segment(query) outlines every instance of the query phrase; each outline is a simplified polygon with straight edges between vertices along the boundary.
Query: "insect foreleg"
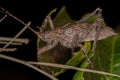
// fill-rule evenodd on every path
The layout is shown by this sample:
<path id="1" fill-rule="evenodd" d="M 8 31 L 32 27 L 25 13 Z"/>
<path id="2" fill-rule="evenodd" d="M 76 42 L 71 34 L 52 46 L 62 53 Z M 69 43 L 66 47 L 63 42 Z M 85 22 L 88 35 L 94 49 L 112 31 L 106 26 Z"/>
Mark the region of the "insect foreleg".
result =
<path id="1" fill-rule="evenodd" d="M 50 29 L 54 29 L 54 26 L 52 20 L 50 16 L 46 16 L 42 24 L 41 29 L 44 31 L 47 25 L 48 22 L 50 26 Z"/>
<path id="2" fill-rule="evenodd" d="M 38 58 L 40 58 L 38 57 L 42 55 L 41 54 L 47 51 L 48 51 L 53 48 L 57 45 L 57 43 L 54 43 L 50 44 L 39 49 L 37 53 Z"/>

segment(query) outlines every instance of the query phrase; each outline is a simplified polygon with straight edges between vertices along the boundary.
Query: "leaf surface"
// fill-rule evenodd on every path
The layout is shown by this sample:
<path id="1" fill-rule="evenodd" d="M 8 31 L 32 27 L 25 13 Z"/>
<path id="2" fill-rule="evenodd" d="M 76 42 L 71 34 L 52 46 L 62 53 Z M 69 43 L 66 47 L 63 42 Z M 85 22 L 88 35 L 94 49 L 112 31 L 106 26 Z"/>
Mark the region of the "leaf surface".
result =
<path id="1" fill-rule="evenodd" d="M 111 73 L 117 74 L 120 75 L 120 43 L 119 45 L 120 41 L 120 34 L 114 36 L 112 36 L 103 40 L 98 41 L 97 44 L 97 45 L 94 57 L 92 63 L 93 61 L 96 70 L 105 71 Z M 103 80 L 120 80 L 120 79 L 115 77 L 109 76 L 99 75 L 93 74 L 91 73 L 90 75 L 88 72 L 86 78 L 90 80 L 98 80 L 96 79 Z M 89 78 L 88 76 L 89 74 Z"/>

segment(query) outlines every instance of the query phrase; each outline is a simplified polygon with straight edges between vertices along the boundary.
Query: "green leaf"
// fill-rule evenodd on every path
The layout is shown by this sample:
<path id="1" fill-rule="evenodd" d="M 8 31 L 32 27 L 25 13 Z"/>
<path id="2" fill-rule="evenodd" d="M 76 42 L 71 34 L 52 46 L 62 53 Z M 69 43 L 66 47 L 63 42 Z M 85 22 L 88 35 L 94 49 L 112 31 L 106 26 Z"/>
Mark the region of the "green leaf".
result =
<path id="1" fill-rule="evenodd" d="M 96 70 L 106 71 L 112 73 L 120 75 L 120 43 L 119 45 L 120 41 L 120 34 L 119 34 L 115 36 L 112 36 L 103 40 L 98 41 L 97 44 L 95 55 L 93 59 L 93 62 Z M 114 77 L 110 76 L 106 76 L 93 74 L 88 74 L 89 76 L 90 77 L 86 76 L 87 79 L 85 80 L 98 80 L 96 79 L 103 80 L 120 80 L 119 78 Z"/>
<path id="2" fill-rule="evenodd" d="M 84 80 L 84 74 L 85 72 L 78 71 L 74 74 L 73 79 L 74 80 L 81 80 L 79 79 Z M 81 63 L 80 68 L 87 68 L 89 65 L 88 61 L 86 60 L 87 59 L 83 60 L 82 65 Z M 91 58 L 95 55 L 94 54 L 90 52 L 92 51 L 90 50 L 86 53 L 88 53 L 88 57 Z M 89 47 L 86 49 L 90 49 L 90 46 L 87 45 L 86 47 Z"/>
<path id="3" fill-rule="evenodd" d="M 76 54 L 66 63 L 67 65 L 76 66 L 80 64 L 81 61 L 82 63 L 82 61 L 85 57 L 81 49 L 77 52 L 73 54 Z M 88 54 L 91 49 L 91 42 L 85 42 L 84 46 L 83 46 L 87 54 Z"/>
<path id="4" fill-rule="evenodd" d="M 75 21 L 73 20 L 72 20 L 66 10 L 65 6 L 62 7 L 62 8 L 53 20 L 54 25 L 57 27 L 61 27 L 68 23 Z"/>
<path id="5" fill-rule="evenodd" d="M 79 50 L 79 51 L 75 53 L 75 55 L 65 64 L 68 65 L 74 66 L 81 65 L 80 63 L 84 60 L 85 57 L 82 51 L 83 50 Z M 86 51 L 86 53 L 90 53 L 89 52 L 91 48 L 91 42 L 85 42 L 84 46 L 83 46 Z M 61 71 L 54 74 L 52 75 L 56 76 L 60 75 L 60 74 L 65 72 L 67 70 L 65 69 L 61 69 Z M 86 60 L 87 65 L 88 67 L 88 62 Z M 82 62 L 82 64 L 83 64 L 83 63 Z M 84 63 L 84 65 L 85 65 L 85 64 Z M 84 68 L 85 68 L 85 67 L 84 66 Z"/>
<path id="6" fill-rule="evenodd" d="M 91 16 L 87 21 L 89 23 L 94 23 L 96 21 L 97 17 L 96 13 L 95 15 Z M 85 13 L 87 14 L 83 15 L 82 19 L 88 16 L 90 13 Z"/>

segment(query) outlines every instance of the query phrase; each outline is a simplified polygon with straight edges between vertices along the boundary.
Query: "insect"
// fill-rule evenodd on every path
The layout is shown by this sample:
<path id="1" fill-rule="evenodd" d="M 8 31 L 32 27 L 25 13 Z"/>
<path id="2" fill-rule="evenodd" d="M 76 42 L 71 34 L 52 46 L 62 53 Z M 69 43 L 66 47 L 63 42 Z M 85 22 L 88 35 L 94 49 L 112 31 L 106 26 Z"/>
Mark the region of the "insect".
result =
<path id="1" fill-rule="evenodd" d="M 88 16 L 83 19 L 76 22 L 72 24 L 70 23 L 63 25 L 65 26 L 54 28 L 54 26 L 52 22 L 52 20 L 50 16 L 46 16 L 46 18 L 45 18 L 43 26 L 41 28 L 44 30 L 46 26 L 47 23 L 51 24 L 50 25 L 51 30 L 48 30 L 41 33 L 39 33 L 39 38 L 47 43 L 47 45 L 39 49 L 37 53 L 38 57 L 43 53 L 54 48 L 54 47 L 58 45 L 59 42 L 62 46 L 63 46 L 67 48 L 71 48 L 73 52 L 75 47 L 80 47 L 84 54 L 86 58 L 90 65 L 92 65 L 92 64 L 86 53 L 86 52 L 81 43 L 81 42 L 90 41 L 94 41 L 93 45 L 95 45 L 95 44 L 97 40 L 106 39 L 104 38 L 117 34 L 111 29 L 113 28 L 108 27 L 103 24 L 103 20 L 101 12 L 103 11 L 99 8 L 98 8 L 94 11 Z M 91 24 L 86 22 L 87 19 L 94 15 L 95 14 L 97 14 L 97 18 L 95 22 Z M 93 50 L 94 52 L 94 47 Z"/>

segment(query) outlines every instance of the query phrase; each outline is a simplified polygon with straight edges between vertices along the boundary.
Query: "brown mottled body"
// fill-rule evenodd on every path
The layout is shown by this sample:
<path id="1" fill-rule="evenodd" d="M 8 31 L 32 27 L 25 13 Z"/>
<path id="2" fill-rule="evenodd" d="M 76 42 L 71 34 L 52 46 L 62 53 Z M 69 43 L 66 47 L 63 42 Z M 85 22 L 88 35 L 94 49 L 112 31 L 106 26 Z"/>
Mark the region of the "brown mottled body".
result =
<path id="1" fill-rule="evenodd" d="M 74 24 L 70 24 L 66 26 L 62 27 L 58 27 L 52 30 L 49 30 L 44 32 L 40 34 L 42 40 L 48 43 L 48 47 L 49 45 L 53 45 L 54 47 L 59 43 L 64 46 L 68 48 L 73 48 L 78 47 L 80 46 L 80 42 L 90 41 L 94 41 L 96 37 L 95 37 L 97 33 L 97 30 L 98 26 L 96 26 L 96 23 L 92 24 L 86 23 L 79 23 L 81 24 L 76 23 Z M 109 36 L 115 35 L 114 30 L 113 32 L 112 28 L 105 26 L 100 26 L 99 33 L 97 37 L 97 41 L 98 40 L 104 39 Z M 39 54 L 43 53 L 44 51 L 43 52 L 41 48 L 39 51 Z"/>
<path id="2" fill-rule="evenodd" d="M 63 46 L 67 48 L 75 49 L 73 48 L 78 47 L 80 47 L 82 50 L 89 63 L 91 64 L 91 62 L 88 57 L 85 50 L 84 49 L 81 44 L 81 42 L 90 41 L 94 41 L 94 46 L 97 40 L 105 39 L 105 38 L 116 34 L 115 33 L 110 27 L 105 26 L 105 24 L 103 24 L 103 19 L 101 13 L 101 9 L 97 8 L 96 10 L 87 17 L 84 19 L 76 22 L 72 24 L 67 24 L 62 27 L 58 27 L 54 29 L 54 27 L 52 23 L 52 21 L 50 17 L 51 16 L 47 16 L 45 20 L 46 21 L 48 20 L 49 24 L 50 24 L 51 30 L 46 31 L 39 34 L 40 39 L 46 42 L 47 44 L 47 46 L 45 46 L 39 49 L 37 55 L 38 53 L 38 57 L 43 53 L 55 47 L 59 43 Z M 95 22 L 91 24 L 89 23 L 83 22 L 85 21 L 91 16 L 97 13 L 98 18 L 97 18 Z M 43 29 L 46 27 L 44 26 L 43 26 L 44 28 Z M 46 23 L 47 23 L 47 22 L 43 22 Z"/>

